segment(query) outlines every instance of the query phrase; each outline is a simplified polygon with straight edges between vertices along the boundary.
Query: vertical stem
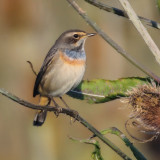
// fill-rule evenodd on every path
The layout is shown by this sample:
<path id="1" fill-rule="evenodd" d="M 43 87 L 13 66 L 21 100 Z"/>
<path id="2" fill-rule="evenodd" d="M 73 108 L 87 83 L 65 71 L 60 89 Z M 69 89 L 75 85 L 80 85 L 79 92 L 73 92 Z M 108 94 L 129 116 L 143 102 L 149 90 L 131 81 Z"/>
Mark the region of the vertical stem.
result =
<path id="1" fill-rule="evenodd" d="M 140 34 L 147 45 L 152 53 L 155 57 L 155 58 L 160 65 L 160 51 L 155 43 L 152 39 L 145 27 L 144 27 L 142 23 L 138 17 L 128 1 L 129 0 L 119 0 L 121 4 L 125 10 L 129 18 L 132 22 Z"/>

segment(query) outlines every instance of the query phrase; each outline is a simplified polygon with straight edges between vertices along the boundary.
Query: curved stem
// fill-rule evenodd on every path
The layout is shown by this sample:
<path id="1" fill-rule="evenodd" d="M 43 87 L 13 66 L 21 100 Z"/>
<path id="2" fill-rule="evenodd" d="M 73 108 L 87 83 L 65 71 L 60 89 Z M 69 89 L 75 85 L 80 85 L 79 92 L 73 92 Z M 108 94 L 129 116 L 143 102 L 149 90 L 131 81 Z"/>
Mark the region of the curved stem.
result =
<path id="1" fill-rule="evenodd" d="M 111 127 L 111 128 L 103 130 L 104 131 L 100 131 L 102 132 L 100 133 L 104 135 L 108 133 L 113 134 L 117 136 L 122 140 L 123 140 L 127 147 L 129 147 L 136 158 L 138 160 L 147 160 L 141 152 L 139 152 L 133 144 L 134 143 L 131 143 L 127 137 L 117 128 L 115 127 Z"/>

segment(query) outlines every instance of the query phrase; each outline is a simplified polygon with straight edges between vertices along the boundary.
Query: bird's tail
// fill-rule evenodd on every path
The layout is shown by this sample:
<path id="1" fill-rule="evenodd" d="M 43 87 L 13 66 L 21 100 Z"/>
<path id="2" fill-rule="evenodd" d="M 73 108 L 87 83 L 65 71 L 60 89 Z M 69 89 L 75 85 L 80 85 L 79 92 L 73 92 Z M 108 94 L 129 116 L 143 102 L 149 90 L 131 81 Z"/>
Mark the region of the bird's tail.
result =
<path id="1" fill-rule="evenodd" d="M 34 126 L 39 126 L 43 125 L 43 124 L 45 120 L 47 115 L 47 111 L 45 110 L 40 110 L 42 111 L 38 111 L 35 116 L 33 123 Z M 39 105 L 45 106 L 50 104 L 50 99 L 46 97 L 40 97 L 40 100 Z"/>

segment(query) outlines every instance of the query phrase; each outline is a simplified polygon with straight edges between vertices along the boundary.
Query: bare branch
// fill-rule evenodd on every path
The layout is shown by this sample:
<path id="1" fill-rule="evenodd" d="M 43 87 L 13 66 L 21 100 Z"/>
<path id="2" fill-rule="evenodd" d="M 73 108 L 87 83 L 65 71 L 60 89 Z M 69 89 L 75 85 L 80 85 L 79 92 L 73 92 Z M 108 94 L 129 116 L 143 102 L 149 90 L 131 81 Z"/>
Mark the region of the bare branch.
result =
<path id="1" fill-rule="evenodd" d="M 143 25 L 133 9 L 128 1 L 129 0 L 119 0 L 121 4 L 125 10 L 129 18 L 132 22 L 142 37 L 152 53 L 155 57 L 155 58 L 160 65 L 160 51 L 155 43 L 152 39 L 145 27 Z"/>
<path id="2" fill-rule="evenodd" d="M 119 9 L 114 7 L 112 7 L 106 4 L 100 2 L 96 0 L 84 0 L 87 2 L 99 8 L 100 9 L 104 10 L 105 11 L 110 12 L 119 16 L 123 17 L 128 18 L 128 16 L 125 12 L 125 11 Z M 146 24 L 147 25 L 157 29 L 160 29 L 160 24 L 158 22 L 148 19 L 144 17 L 138 16 L 140 20 Z"/>
<path id="3" fill-rule="evenodd" d="M 87 128 L 95 135 L 100 139 L 113 150 L 118 154 L 125 160 L 131 160 L 131 159 L 109 140 L 105 137 L 95 128 L 79 115 L 78 115 L 76 111 L 66 108 L 62 108 L 60 112 L 57 107 L 51 106 L 43 106 L 32 104 L 22 99 L 21 99 L 18 97 L 4 90 L 0 89 L 0 93 L 10 99 L 26 107 L 37 110 L 44 110 L 56 112 L 62 113 L 68 115 L 72 117 L 78 121 L 84 126 Z"/>

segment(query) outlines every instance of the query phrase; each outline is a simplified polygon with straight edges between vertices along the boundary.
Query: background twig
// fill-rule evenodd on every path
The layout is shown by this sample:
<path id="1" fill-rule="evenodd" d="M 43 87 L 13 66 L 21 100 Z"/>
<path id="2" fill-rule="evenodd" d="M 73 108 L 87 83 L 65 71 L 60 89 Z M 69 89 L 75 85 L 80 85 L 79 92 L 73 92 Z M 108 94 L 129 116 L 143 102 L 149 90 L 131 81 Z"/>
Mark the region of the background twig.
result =
<path id="1" fill-rule="evenodd" d="M 114 7 L 112 7 L 106 4 L 100 2 L 96 0 L 84 0 L 87 2 L 99 8 L 100 9 L 104 10 L 108 12 L 110 12 L 119 16 L 123 17 L 128 18 L 128 16 L 124 11 Z M 138 16 L 141 21 L 145 23 L 145 24 L 157 29 L 160 29 L 160 24 L 158 22 L 148 19 L 144 17 Z"/>
<path id="2" fill-rule="evenodd" d="M 97 141 L 93 139 L 85 139 L 81 140 L 76 138 L 70 137 L 69 138 L 73 141 L 74 141 L 87 144 L 93 145 L 95 148 L 95 149 L 92 153 L 91 158 L 92 156 L 93 160 L 104 160 L 104 158 L 102 156 L 101 152 L 101 148 L 98 141 Z"/>
<path id="3" fill-rule="evenodd" d="M 30 65 L 31 69 L 35 76 L 37 76 L 37 74 L 35 70 L 34 69 L 33 64 L 29 61 L 26 62 Z"/>
<path id="4" fill-rule="evenodd" d="M 152 39 L 145 27 L 143 25 L 133 9 L 128 1 L 129 0 L 119 0 L 121 4 L 125 10 L 129 18 L 132 22 L 144 40 L 154 56 L 155 56 L 155 58 L 160 65 L 160 51 L 155 43 Z"/>

